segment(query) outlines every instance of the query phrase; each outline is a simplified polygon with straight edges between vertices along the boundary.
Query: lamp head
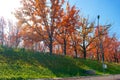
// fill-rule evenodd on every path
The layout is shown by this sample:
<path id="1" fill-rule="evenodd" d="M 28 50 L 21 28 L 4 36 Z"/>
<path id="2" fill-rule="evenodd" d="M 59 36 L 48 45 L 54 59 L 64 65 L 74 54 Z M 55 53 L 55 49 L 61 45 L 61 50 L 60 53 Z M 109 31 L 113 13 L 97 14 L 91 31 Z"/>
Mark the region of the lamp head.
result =
<path id="1" fill-rule="evenodd" d="M 100 15 L 98 15 L 97 17 L 99 20 L 100 16 Z"/>

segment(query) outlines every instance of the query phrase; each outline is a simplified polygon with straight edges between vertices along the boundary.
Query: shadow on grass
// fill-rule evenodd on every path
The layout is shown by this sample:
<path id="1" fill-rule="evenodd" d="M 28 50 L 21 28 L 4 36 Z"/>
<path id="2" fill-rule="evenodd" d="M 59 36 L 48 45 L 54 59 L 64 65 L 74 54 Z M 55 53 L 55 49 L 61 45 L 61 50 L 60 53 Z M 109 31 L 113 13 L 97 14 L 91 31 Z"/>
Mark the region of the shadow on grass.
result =
<path id="1" fill-rule="evenodd" d="M 46 55 L 41 54 L 37 54 L 35 55 L 34 55 L 37 60 L 39 63 L 40 64 L 44 67 L 48 68 L 49 70 L 53 72 L 56 76 L 57 77 L 68 77 L 77 76 L 81 76 L 86 75 L 84 73 L 84 69 L 81 68 L 77 65 L 76 64 L 72 58 L 67 57 L 63 56 L 51 55 L 46 54 Z"/>
<path id="2" fill-rule="evenodd" d="M 24 65 L 24 63 L 29 65 L 33 67 L 28 68 L 32 70 L 33 70 L 37 73 L 45 75 L 44 74 L 44 73 L 48 75 L 46 76 L 52 77 L 50 73 L 49 75 L 49 72 L 48 73 L 43 71 L 43 70 L 47 71 L 49 71 L 53 74 L 57 77 L 67 77 L 80 76 L 87 75 L 85 74 L 84 73 L 85 70 L 83 69 L 78 65 L 76 63 L 73 58 L 68 57 L 64 56 L 53 55 L 49 55 L 47 52 L 46 54 L 40 53 L 33 53 L 33 52 L 21 49 L 7 48 L 0 54 L 5 57 L 5 60 L 7 64 L 9 64 L 10 67 L 11 65 L 11 69 L 15 69 L 13 68 L 18 69 L 19 67 L 19 71 L 21 69 L 21 65 Z M 39 66 L 42 66 L 44 68 L 46 69 L 39 69 Z M 44 70 L 47 69 L 49 70 Z"/>
<path id="3" fill-rule="evenodd" d="M 102 62 L 94 60 L 88 60 L 90 59 L 84 60 L 85 59 L 82 60 L 81 58 L 81 62 L 85 63 L 83 64 L 85 65 L 90 69 L 94 70 L 98 73 L 95 75 L 99 75 L 112 74 L 120 74 L 120 64 L 110 63 L 105 62 L 105 63 L 107 66 L 107 68 L 103 70 Z"/>
<path id="4" fill-rule="evenodd" d="M 15 74 L 16 74 L 16 77 L 21 78 L 22 75 L 23 79 L 25 78 L 46 78 L 61 77 L 65 77 L 86 76 L 89 75 L 85 73 L 86 69 L 85 67 L 89 68 L 87 69 L 92 69 L 99 73 L 96 74 L 98 75 L 103 74 L 102 65 L 102 63 L 96 61 L 80 59 L 74 59 L 66 56 L 50 55 L 47 52 L 46 54 L 34 52 L 23 49 L 8 48 L 4 47 L 0 47 L 0 64 L 6 63 L 6 65 L 2 67 L 1 66 L 2 74 L 4 75 L 3 71 L 5 71 L 5 74 L 10 73 L 7 70 L 10 70 L 12 74 Z M 110 74 L 120 74 L 120 68 L 119 70 L 120 65 L 110 64 L 108 62 L 108 68 L 107 68 L 105 73 Z M 26 74 L 26 76 L 23 75 Z M 13 78 L 12 75 L 11 77 Z M 17 71 L 17 74 L 16 73 Z"/>

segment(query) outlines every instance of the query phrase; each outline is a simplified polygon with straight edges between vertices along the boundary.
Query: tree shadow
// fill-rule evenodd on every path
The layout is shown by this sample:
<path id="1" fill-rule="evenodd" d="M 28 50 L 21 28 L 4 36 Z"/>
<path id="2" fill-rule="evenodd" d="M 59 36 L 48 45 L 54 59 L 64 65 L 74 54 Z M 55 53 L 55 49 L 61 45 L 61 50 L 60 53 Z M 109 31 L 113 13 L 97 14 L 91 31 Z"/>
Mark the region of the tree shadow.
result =
<path id="1" fill-rule="evenodd" d="M 50 55 L 46 54 L 46 55 L 37 54 L 35 55 L 34 55 L 36 59 L 39 63 L 40 64 L 44 67 L 48 68 L 51 72 L 52 70 L 52 73 L 56 75 L 56 77 L 70 77 L 77 76 L 81 76 L 85 75 L 84 72 L 85 70 L 81 68 L 77 65 L 76 65 L 75 61 L 71 58 L 63 56 L 58 55 L 60 56 L 56 55 Z"/>
<path id="2" fill-rule="evenodd" d="M 5 57 L 7 64 L 8 64 L 14 68 L 14 65 L 12 64 L 15 64 L 15 68 L 17 63 L 19 65 L 16 67 L 22 68 L 20 67 L 21 63 L 25 62 L 23 63 L 27 64 L 34 66 L 34 67 L 35 69 L 33 69 L 32 67 L 32 69 L 39 73 L 43 72 L 41 70 L 40 72 L 41 68 L 40 70 L 39 68 L 39 66 L 43 66 L 42 67 L 47 69 L 53 73 L 56 77 L 68 77 L 79 76 L 83 76 L 87 74 L 83 73 L 86 71 L 78 65 L 74 59 L 69 57 L 58 55 L 49 55 L 47 52 L 46 54 L 40 53 L 36 53 L 38 52 L 34 53 L 25 51 L 18 50 L 20 51 L 15 52 L 17 51 L 13 51 L 15 50 L 11 48 L 11 49 L 9 48 L 8 50 L 7 48 L 5 52 L 0 55 L 3 55 Z M 36 68 L 37 69 L 39 69 L 39 70 L 36 70 L 35 70 Z M 20 64 L 18 63 L 19 61 L 20 63 Z M 21 64 L 23 65 L 25 64 Z"/>

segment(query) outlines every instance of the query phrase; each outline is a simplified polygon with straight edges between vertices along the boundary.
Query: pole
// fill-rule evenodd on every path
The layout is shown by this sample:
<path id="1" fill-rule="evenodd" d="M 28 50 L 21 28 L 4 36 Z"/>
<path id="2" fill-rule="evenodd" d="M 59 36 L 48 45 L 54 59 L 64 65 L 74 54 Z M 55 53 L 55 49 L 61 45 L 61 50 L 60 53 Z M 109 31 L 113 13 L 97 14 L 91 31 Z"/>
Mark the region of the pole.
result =
<path id="1" fill-rule="evenodd" d="M 103 47 L 102 40 L 100 36 L 100 32 L 99 23 L 100 15 L 97 16 L 98 20 L 98 35 L 100 43 L 99 42 L 100 46 L 100 52 L 102 55 L 102 62 L 103 74 L 105 72 L 104 65 L 104 54 Z"/>

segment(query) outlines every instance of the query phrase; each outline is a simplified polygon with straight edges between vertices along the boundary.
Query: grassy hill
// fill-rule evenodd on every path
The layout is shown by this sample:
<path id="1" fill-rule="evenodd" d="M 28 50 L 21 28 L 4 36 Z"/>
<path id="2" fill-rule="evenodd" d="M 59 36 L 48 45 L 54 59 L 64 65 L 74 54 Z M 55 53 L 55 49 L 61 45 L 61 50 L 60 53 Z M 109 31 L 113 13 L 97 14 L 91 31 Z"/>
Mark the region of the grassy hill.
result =
<path id="1" fill-rule="evenodd" d="M 91 69 L 96 71 L 96 75 L 101 75 L 103 74 L 102 65 L 100 62 L 89 60 L 80 59 L 76 59 L 66 56 L 54 55 L 50 55 L 46 53 L 47 54 L 39 53 L 34 53 L 30 51 L 27 51 L 23 49 L 14 49 L 10 48 L 0 47 L 0 79 L 26 79 L 33 78 L 31 79 L 38 78 L 48 78 L 65 77 L 87 76 L 89 75 L 85 73 L 85 71 Z M 105 63 L 109 66 L 108 67 L 105 71 L 105 74 L 120 74 L 120 64 L 110 63 Z"/>

